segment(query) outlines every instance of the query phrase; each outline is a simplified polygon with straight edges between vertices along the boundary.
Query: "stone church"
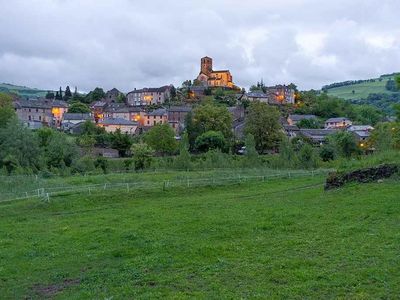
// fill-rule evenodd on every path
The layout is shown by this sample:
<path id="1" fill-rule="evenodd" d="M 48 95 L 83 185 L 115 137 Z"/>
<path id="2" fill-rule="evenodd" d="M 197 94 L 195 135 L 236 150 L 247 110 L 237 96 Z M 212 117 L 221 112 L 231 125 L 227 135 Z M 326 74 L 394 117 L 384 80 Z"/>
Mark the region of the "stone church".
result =
<path id="1" fill-rule="evenodd" d="M 201 82 L 205 85 L 211 87 L 216 87 L 233 88 L 234 87 L 232 76 L 229 70 L 223 70 L 213 71 L 213 62 L 212 58 L 208 57 L 203 57 L 201 60 L 201 70 L 197 80 Z"/>

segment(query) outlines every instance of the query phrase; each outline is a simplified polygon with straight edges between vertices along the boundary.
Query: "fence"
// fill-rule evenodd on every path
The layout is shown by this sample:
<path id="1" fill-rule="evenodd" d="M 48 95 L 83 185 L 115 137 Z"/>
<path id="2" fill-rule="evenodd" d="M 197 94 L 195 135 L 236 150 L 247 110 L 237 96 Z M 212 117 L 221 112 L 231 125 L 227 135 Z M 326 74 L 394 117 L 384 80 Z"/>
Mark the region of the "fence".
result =
<path id="1" fill-rule="evenodd" d="M 271 179 L 305 177 L 309 176 L 326 175 L 330 170 L 318 170 L 316 171 L 294 171 L 282 172 L 278 174 L 268 175 L 246 176 L 239 174 L 237 176 L 229 177 L 195 178 L 191 178 L 159 181 L 160 182 L 131 182 L 92 184 L 90 185 L 53 187 L 39 188 L 34 190 L 16 193 L 9 193 L 13 195 L 0 201 L 0 203 L 20 200 L 37 198 L 49 202 L 51 197 L 56 196 L 75 194 L 85 194 L 90 195 L 94 193 L 101 193 L 110 190 L 123 190 L 127 192 L 130 192 L 134 190 L 164 190 L 175 188 L 190 188 L 206 186 L 216 186 L 233 185 L 248 182 L 254 182 L 258 181 L 263 182 L 267 181 Z"/>

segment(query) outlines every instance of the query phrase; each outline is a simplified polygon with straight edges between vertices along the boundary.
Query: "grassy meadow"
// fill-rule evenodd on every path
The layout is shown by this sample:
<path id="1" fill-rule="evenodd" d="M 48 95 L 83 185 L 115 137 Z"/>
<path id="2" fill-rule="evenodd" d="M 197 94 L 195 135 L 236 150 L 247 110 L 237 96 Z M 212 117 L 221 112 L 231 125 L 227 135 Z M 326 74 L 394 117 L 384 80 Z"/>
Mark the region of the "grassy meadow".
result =
<path id="1" fill-rule="evenodd" d="M 328 94 L 331 96 L 335 96 L 346 100 L 357 99 L 366 99 L 369 94 L 376 93 L 385 93 L 389 94 L 393 93 L 387 90 L 386 91 L 386 87 L 387 82 L 391 77 L 382 77 L 382 81 L 377 80 L 374 82 L 367 82 L 351 85 L 340 87 L 328 89 Z M 355 92 L 353 95 L 353 91 Z"/>
<path id="2" fill-rule="evenodd" d="M 364 185 L 352 185 L 340 190 L 325 192 L 323 188 L 325 175 L 296 178 L 276 179 L 210 187 L 133 190 L 107 191 L 94 194 L 72 194 L 52 197 L 49 203 L 36 199 L 0 203 L 0 293 L 2 299 L 42 299 L 47 297 L 59 299 L 176 299 L 195 298 L 202 299 L 329 298 L 352 298 L 356 299 L 397 298 L 400 293 L 399 251 L 400 247 L 400 208 L 399 201 L 400 186 L 395 179 Z M 155 182 L 181 174 L 152 175 Z"/>

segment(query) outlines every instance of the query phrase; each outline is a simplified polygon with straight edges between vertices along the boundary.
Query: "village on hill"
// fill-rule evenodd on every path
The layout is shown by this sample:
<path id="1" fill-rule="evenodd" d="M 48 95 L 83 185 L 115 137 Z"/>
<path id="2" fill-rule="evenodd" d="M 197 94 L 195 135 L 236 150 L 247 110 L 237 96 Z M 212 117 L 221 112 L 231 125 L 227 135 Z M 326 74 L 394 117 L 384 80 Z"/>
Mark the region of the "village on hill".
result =
<path id="1" fill-rule="evenodd" d="M 224 107 L 231 117 L 230 126 L 235 140 L 243 141 L 245 137 L 244 131 L 250 103 L 260 102 L 279 111 L 279 124 L 281 132 L 290 139 L 301 138 L 309 140 L 311 144 L 318 147 L 324 145 L 328 137 L 340 131 L 352 133 L 361 151 L 374 152 L 374 146 L 369 143 L 369 138 L 378 120 L 372 110 L 372 119 L 358 117 L 354 120 L 344 111 L 342 116 L 335 111 L 331 116 L 327 110 L 318 115 L 307 113 L 307 93 L 300 94 L 295 84 L 285 85 L 265 86 L 262 80 L 250 88 L 248 92 L 234 84 L 233 77 L 229 70 L 215 70 L 212 58 L 202 57 L 200 63 L 200 70 L 196 79 L 185 81 L 178 89 L 172 85 L 157 87 L 136 88 L 125 94 L 115 88 L 105 92 L 98 87 L 87 95 L 81 95 L 76 91 L 72 93 L 68 86 L 65 91 L 48 92 L 45 98 L 26 98 L 14 96 L 13 104 L 18 118 L 29 128 L 35 130 L 45 127 L 50 127 L 74 135 L 81 135 L 88 121 L 109 134 L 118 132 L 132 136 L 140 136 L 160 124 L 168 124 L 174 131 L 175 139 L 179 140 L 186 129 L 188 117 L 193 117 L 194 110 L 200 105 L 209 102 Z M 121 153 L 106 145 L 97 145 L 97 151 L 106 157 L 118 157 Z M 256 149 L 260 152 L 277 151 L 277 147 L 261 148 Z M 244 152 L 246 147 L 236 148 L 239 154 Z M 377 118 L 384 119 L 383 115 Z"/>

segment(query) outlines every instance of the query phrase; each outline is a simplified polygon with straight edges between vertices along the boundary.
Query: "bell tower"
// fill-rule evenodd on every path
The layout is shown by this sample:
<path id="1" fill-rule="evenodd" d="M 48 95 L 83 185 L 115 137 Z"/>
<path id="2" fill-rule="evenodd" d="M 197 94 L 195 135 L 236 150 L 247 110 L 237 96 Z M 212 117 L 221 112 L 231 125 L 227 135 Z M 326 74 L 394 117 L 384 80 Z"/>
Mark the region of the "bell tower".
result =
<path id="1" fill-rule="evenodd" d="M 201 59 L 201 73 L 203 73 L 208 76 L 211 74 L 213 66 L 212 58 L 208 57 L 204 57 L 202 58 Z"/>

